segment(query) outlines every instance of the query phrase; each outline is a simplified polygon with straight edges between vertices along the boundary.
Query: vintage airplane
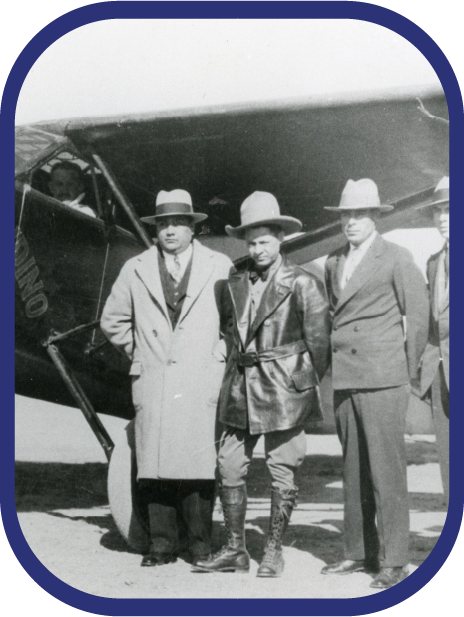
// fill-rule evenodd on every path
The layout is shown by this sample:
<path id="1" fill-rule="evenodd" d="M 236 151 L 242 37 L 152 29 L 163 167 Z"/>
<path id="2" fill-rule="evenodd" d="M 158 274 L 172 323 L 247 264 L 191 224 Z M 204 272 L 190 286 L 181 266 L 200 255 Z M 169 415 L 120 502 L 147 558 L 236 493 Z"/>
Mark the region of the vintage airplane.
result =
<path id="1" fill-rule="evenodd" d="M 277 196 L 283 212 L 303 220 L 303 232 L 285 242 L 284 248 L 298 264 L 318 270 L 311 262 L 343 243 L 338 223 L 322 206 L 335 205 L 348 178 L 372 177 L 378 184 L 383 201 L 394 204 L 395 210 L 381 220 L 381 231 L 428 225 L 413 207 L 429 199 L 437 181 L 448 172 L 448 125 L 435 119 L 447 118 L 447 104 L 442 90 L 418 90 L 324 98 L 112 118 L 83 118 L 23 126 L 16 129 L 16 393 L 80 408 L 100 442 L 109 460 L 109 499 L 115 521 L 129 544 L 143 551 L 147 541 L 143 504 L 137 504 L 133 490 L 134 466 L 129 434 L 114 445 L 96 412 L 133 419 L 127 360 L 109 345 L 98 328 L 101 312 L 113 283 L 125 261 L 154 243 L 139 217 L 152 212 L 157 191 L 182 187 L 191 193 L 195 207 L 210 216 L 198 232 L 202 242 L 237 259 L 244 255 L 244 246 L 225 235 L 224 224 L 238 225 L 240 204 L 254 190 L 267 190 Z M 51 196 L 49 185 L 51 165 L 61 160 L 74 161 L 84 171 L 86 204 L 96 212 L 96 218 L 78 211 Z"/>

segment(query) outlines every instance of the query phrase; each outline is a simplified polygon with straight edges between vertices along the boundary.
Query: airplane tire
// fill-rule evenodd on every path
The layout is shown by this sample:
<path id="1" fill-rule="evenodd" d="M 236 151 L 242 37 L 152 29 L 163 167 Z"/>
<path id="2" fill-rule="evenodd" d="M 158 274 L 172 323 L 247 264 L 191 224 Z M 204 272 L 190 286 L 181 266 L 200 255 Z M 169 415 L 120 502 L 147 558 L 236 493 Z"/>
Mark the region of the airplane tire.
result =
<path id="1" fill-rule="evenodd" d="M 108 469 L 108 495 L 111 512 L 118 530 L 129 546 L 141 553 L 147 553 L 149 546 L 149 532 L 138 511 L 135 495 L 136 471 L 134 421 L 130 421 L 121 438 L 115 443 Z"/>

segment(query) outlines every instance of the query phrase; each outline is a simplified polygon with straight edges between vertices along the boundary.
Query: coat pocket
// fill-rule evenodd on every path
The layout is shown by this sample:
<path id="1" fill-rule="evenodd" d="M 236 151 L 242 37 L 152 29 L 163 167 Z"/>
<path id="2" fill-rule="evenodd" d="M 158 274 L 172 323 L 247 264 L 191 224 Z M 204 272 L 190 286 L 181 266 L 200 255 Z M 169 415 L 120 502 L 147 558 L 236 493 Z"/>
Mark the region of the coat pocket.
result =
<path id="1" fill-rule="evenodd" d="M 311 388 L 316 386 L 317 382 L 315 379 L 314 375 L 310 372 L 306 370 L 306 371 L 297 372 L 292 374 L 292 380 L 296 390 L 299 391 L 303 391 Z"/>

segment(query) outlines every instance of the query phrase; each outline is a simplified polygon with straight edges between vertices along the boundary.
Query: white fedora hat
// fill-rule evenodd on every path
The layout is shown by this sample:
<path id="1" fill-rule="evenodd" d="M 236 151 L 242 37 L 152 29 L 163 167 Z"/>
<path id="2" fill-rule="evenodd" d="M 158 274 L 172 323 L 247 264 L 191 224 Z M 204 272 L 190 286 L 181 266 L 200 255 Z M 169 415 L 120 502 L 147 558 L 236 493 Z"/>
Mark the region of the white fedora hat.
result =
<path id="1" fill-rule="evenodd" d="M 187 216 L 192 219 L 195 224 L 206 219 L 208 215 L 203 213 L 195 213 L 193 210 L 191 195 L 186 191 L 181 189 L 175 189 L 171 191 L 161 190 L 158 194 L 156 200 L 156 207 L 155 214 L 151 216 L 143 217 L 140 220 L 145 223 L 156 224 L 157 220 L 163 217 L 174 216 Z"/>
<path id="2" fill-rule="evenodd" d="M 279 205 L 275 196 L 270 193 L 261 191 L 255 191 L 243 201 L 240 211 L 241 221 L 241 225 L 237 227 L 226 226 L 225 228 L 227 235 L 237 238 L 243 239 L 246 230 L 252 227 L 275 225 L 280 226 L 286 235 L 300 231 L 302 228 L 302 224 L 298 219 L 288 216 L 281 215 Z"/>
<path id="3" fill-rule="evenodd" d="M 442 204 L 449 203 L 449 176 L 444 176 L 439 182 L 436 187 L 431 202 L 417 206 L 415 209 L 419 210 L 425 208 L 429 208 L 438 205 Z"/>
<path id="4" fill-rule="evenodd" d="M 373 180 L 366 178 L 355 181 L 349 179 L 343 190 L 340 203 L 338 207 L 326 207 L 323 209 L 334 212 L 339 212 L 344 210 L 371 209 L 383 212 L 394 210 L 392 205 L 381 205 L 377 185 Z"/>

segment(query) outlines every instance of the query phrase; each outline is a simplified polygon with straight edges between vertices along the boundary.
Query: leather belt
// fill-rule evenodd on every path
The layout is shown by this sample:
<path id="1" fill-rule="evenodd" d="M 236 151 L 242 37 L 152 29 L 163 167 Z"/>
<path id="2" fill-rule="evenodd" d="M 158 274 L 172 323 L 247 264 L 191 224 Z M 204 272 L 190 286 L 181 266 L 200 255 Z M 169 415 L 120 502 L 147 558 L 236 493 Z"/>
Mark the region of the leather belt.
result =
<path id="1" fill-rule="evenodd" d="M 243 353 L 237 350 L 237 365 L 243 367 L 250 367 L 258 364 L 262 362 L 265 362 L 289 356 L 306 351 L 307 349 L 305 342 L 302 340 L 295 342 L 259 352 L 253 351 Z"/>

